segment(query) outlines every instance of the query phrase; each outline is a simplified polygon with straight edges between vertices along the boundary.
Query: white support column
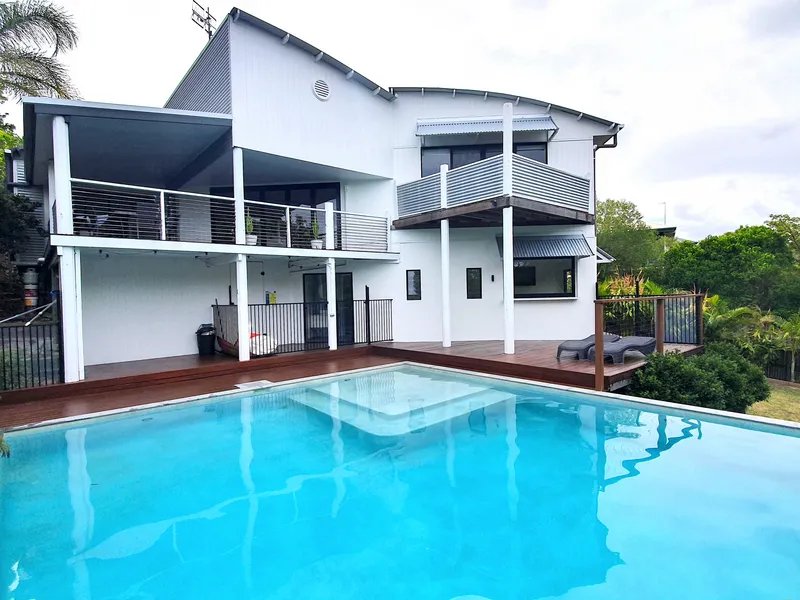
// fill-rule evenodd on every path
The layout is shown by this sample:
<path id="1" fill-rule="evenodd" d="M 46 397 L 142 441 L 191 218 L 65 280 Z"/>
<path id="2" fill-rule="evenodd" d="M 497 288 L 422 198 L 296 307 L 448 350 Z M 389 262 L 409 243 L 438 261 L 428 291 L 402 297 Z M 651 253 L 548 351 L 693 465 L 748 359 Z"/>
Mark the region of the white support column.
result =
<path id="1" fill-rule="evenodd" d="M 330 350 L 336 350 L 338 346 L 337 321 L 336 286 L 335 269 L 335 258 L 326 258 L 326 279 L 328 312 L 328 341 Z"/>
<path id="2" fill-rule="evenodd" d="M 442 219 L 440 223 L 441 231 L 440 235 L 441 243 L 441 268 L 442 290 L 442 341 L 443 347 L 451 347 L 451 309 L 450 286 L 450 242 L 449 219 Z M 440 188 L 441 208 L 447 208 L 447 178 L 448 166 L 444 164 L 440 166 Z"/>
<path id="3" fill-rule="evenodd" d="M 83 331 L 82 294 L 82 251 L 78 248 L 74 248 L 75 282 L 76 308 L 77 332 L 77 351 L 79 380 L 85 379 L 84 339 Z"/>
<path id="4" fill-rule="evenodd" d="M 333 202 L 324 202 L 325 216 L 325 248 L 329 250 L 335 249 L 335 231 L 334 208 Z"/>
<path id="5" fill-rule="evenodd" d="M 59 264 L 60 295 L 62 319 L 62 336 L 64 371 L 64 382 L 75 382 L 83 379 L 82 367 L 83 363 L 82 350 L 82 311 L 80 307 L 80 254 L 74 247 L 60 247 L 58 251 L 60 255 Z"/>
<path id="6" fill-rule="evenodd" d="M 515 354 L 514 302 L 514 292 L 513 269 L 514 258 L 513 243 L 513 207 L 505 207 L 503 211 L 503 292 L 504 326 L 504 353 L 509 354 Z"/>
<path id="7" fill-rule="evenodd" d="M 505 103 L 503 106 L 503 195 L 510 196 L 512 193 L 512 183 L 513 185 L 512 170 L 513 142 L 513 103 Z"/>
<path id="8" fill-rule="evenodd" d="M 58 233 L 68 235 L 73 234 L 73 217 L 71 191 L 71 177 L 68 124 L 63 116 L 55 116 L 52 121 L 53 131 L 53 145 L 54 189 L 56 206 Z"/>
<path id="9" fill-rule="evenodd" d="M 243 156 L 242 149 L 238 147 L 233 147 L 233 184 L 235 211 L 235 244 L 245 244 L 245 216 L 244 193 L 244 179 Z"/>
<path id="10" fill-rule="evenodd" d="M 236 258 L 237 307 L 238 339 L 239 361 L 245 361 L 250 360 L 250 333 L 248 291 L 247 260 L 246 255 L 238 254 Z"/>

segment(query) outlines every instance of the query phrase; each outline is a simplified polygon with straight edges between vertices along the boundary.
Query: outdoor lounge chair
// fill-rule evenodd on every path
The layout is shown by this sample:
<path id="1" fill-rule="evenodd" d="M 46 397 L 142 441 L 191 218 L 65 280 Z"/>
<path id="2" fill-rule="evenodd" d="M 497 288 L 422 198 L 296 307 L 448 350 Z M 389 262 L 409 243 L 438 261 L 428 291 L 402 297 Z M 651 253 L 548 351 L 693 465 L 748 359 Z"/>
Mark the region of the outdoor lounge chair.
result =
<path id="1" fill-rule="evenodd" d="M 559 344 L 557 351 L 557 359 L 560 360 L 562 352 L 572 352 L 576 353 L 578 359 L 586 359 L 589 351 L 595 344 L 595 335 L 591 335 L 581 340 L 568 340 Z M 604 333 L 604 343 L 606 344 L 620 340 L 619 335 Z"/>
<path id="2" fill-rule="evenodd" d="M 604 347 L 603 351 L 604 357 L 611 357 L 614 364 L 620 364 L 624 362 L 624 355 L 626 351 L 633 350 L 648 355 L 654 352 L 656 347 L 656 338 L 652 337 L 633 336 L 623 337 L 616 341 L 609 343 L 604 343 Z M 588 357 L 591 361 L 595 356 L 595 347 L 593 346 L 588 352 Z"/>

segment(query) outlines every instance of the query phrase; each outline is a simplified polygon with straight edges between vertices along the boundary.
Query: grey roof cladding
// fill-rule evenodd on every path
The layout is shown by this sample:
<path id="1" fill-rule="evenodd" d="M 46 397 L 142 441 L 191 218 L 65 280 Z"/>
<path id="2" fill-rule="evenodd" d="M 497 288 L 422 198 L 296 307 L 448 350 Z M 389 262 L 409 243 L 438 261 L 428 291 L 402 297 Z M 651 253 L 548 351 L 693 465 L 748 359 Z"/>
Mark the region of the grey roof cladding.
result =
<path id="1" fill-rule="evenodd" d="M 591 248 L 583 235 L 576 236 L 515 236 L 513 240 L 514 259 L 532 259 L 577 257 L 582 258 L 594 255 Z M 497 243 L 500 256 L 503 257 L 503 242 L 502 237 L 497 237 Z"/>

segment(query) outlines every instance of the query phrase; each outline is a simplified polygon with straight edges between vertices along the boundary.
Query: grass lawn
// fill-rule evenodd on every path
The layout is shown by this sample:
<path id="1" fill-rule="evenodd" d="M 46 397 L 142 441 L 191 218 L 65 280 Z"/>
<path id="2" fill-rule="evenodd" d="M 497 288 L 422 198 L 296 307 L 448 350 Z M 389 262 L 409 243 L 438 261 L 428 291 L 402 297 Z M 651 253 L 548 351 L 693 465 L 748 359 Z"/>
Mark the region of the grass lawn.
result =
<path id="1" fill-rule="evenodd" d="M 768 400 L 756 403 L 747 409 L 747 414 L 800 422 L 800 384 L 792 384 L 785 382 L 770 379 L 769 382 L 772 392 Z"/>

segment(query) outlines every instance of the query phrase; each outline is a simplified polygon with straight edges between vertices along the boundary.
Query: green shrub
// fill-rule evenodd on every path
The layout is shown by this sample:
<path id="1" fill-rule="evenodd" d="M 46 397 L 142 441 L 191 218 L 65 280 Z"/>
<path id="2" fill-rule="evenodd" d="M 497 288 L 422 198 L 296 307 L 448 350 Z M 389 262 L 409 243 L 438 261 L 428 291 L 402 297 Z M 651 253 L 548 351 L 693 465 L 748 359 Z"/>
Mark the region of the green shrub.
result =
<path id="1" fill-rule="evenodd" d="M 742 413 L 753 403 L 767 399 L 770 393 L 766 378 L 760 368 L 747 360 L 731 344 L 711 344 L 703 355 L 687 356 L 676 353 L 654 354 L 649 357 L 645 368 L 637 372 L 629 389 L 632 395 L 651 399 Z"/>

